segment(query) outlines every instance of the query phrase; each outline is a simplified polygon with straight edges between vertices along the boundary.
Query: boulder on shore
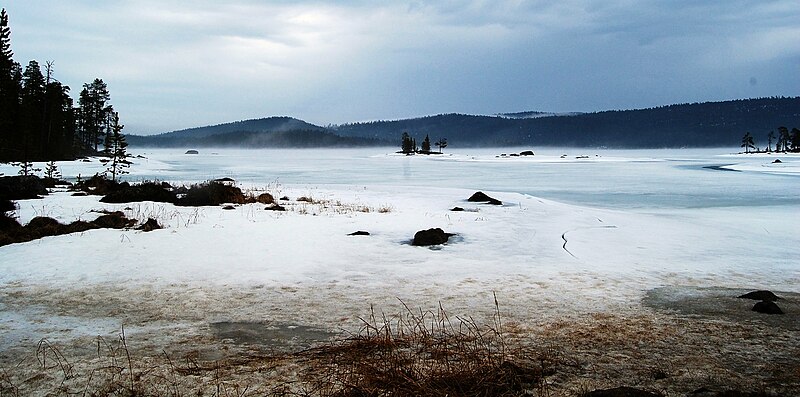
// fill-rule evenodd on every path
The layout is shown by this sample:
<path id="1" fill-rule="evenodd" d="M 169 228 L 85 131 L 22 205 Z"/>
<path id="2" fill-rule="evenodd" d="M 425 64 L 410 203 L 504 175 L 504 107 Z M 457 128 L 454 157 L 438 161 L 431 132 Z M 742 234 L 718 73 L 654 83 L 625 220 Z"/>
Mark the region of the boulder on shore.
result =
<path id="1" fill-rule="evenodd" d="M 472 202 L 483 202 L 494 205 L 502 205 L 501 201 L 491 197 L 480 191 L 478 191 L 471 196 L 467 201 Z"/>
<path id="2" fill-rule="evenodd" d="M 200 153 L 196 150 L 188 150 L 184 153 L 188 155 L 194 154 L 195 155 Z"/>
<path id="3" fill-rule="evenodd" d="M 756 303 L 751 310 L 759 313 L 768 314 L 785 314 L 776 303 L 772 301 L 762 301 Z"/>
<path id="4" fill-rule="evenodd" d="M 445 244 L 448 241 L 449 237 L 453 236 L 454 234 L 444 232 L 441 228 L 430 228 L 432 229 L 422 230 L 417 232 L 414 237 L 412 244 L 414 246 L 428 246 Z"/>
<path id="5" fill-rule="evenodd" d="M 774 301 L 782 299 L 777 296 L 772 292 L 767 290 L 759 290 L 757 291 L 753 291 L 737 297 L 743 299 L 748 299 L 764 301 Z"/>

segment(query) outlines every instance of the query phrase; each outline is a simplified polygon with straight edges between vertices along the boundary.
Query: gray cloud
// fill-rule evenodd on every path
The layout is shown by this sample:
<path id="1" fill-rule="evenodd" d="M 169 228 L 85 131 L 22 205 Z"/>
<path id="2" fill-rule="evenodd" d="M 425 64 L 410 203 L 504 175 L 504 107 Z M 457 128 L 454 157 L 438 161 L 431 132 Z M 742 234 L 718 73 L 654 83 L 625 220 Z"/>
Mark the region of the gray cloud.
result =
<path id="1" fill-rule="evenodd" d="M 144 133 L 279 114 L 296 116 L 318 124 L 418 116 L 446 112 L 488 113 L 525 110 L 585 111 L 652 106 L 673 103 L 775 95 L 797 95 L 800 87 L 800 6 L 796 1 L 577 1 L 445 1 L 369 2 L 270 1 L 192 2 L 135 0 L 112 2 L 36 0 L 7 4 L 13 33 L 12 44 L 18 62 L 56 60 L 56 77 L 78 91 L 82 83 L 101 76 L 109 85 L 115 106 L 120 110 L 129 132 Z"/>

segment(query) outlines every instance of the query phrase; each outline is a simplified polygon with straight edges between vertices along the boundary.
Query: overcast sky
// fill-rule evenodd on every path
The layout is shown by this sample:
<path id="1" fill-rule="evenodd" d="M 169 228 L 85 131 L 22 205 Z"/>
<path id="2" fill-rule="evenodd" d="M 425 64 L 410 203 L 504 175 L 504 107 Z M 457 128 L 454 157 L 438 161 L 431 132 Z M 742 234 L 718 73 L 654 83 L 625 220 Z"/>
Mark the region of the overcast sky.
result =
<path id="1" fill-rule="evenodd" d="M 629 1 L 624 0 L 462 1 L 323 1 L 31 0 L 5 0 L 0 3 L 9 12 L 14 58 L 24 66 L 30 59 L 55 61 L 55 78 L 72 87 L 74 99 L 84 83 L 100 77 L 108 84 L 112 101 L 129 133 L 144 134 L 274 115 L 289 115 L 320 125 L 404 118 L 452 112 L 478 114 L 535 110 L 564 112 L 639 108 L 670 104 L 771 96 L 800 96 L 800 0 Z"/>

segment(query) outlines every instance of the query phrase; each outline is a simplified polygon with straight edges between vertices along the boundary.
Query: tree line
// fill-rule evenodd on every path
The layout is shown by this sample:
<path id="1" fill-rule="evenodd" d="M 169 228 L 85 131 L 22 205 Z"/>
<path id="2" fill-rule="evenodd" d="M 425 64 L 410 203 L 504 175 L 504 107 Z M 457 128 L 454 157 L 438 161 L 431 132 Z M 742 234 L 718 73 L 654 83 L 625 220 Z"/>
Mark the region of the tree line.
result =
<path id="1" fill-rule="evenodd" d="M 745 149 L 745 153 L 756 152 L 773 152 L 772 145 L 775 141 L 775 148 L 774 152 L 800 152 L 800 129 L 794 127 L 791 131 L 785 126 L 777 127 L 777 136 L 773 129 L 767 135 L 767 148 L 763 151 L 756 146 L 755 139 L 750 132 L 746 132 L 741 141 L 741 147 Z"/>
<path id="2" fill-rule="evenodd" d="M 33 161 L 48 161 L 73 159 L 82 155 L 101 154 L 100 149 L 107 154 L 122 146 L 125 137 L 118 132 L 123 128 L 119 123 L 119 117 L 110 103 L 110 94 L 106 83 L 100 77 L 83 85 L 76 107 L 70 95 L 70 87 L 59 82 L 54 76 L 54 62 L 48 60 L 43 66 L 35 60 L 30 60 L 24 69 L 14 60 L 11 45 L 11 31 L 6 10 L 0 11 L 0 162 L 18 162 L 28 164 Z"/>

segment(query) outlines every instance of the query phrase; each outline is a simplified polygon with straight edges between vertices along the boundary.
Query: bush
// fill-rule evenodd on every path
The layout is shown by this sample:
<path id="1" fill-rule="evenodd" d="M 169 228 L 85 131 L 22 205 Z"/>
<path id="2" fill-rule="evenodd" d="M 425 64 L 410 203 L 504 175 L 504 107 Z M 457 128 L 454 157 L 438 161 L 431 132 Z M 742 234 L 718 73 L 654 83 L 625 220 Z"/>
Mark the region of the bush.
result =
<path id="1" fill-rule="evenodd" d="M 227 203 L 243 204 L 247 202 L 247 198 L 238 187 L 228 185 L 223 183 L 211 181 L 203 184 L 193 185 L 186 191 L 184 196 L 177 200 L 176 204 L 180 206 L 214 206 Z"/>
<path id="2" fill-rule="evenodd" d="M 171 203 L 175 203 L 177 198 L 175 193 L 165 188 L 163 184 L 157 184 L 154 182 L 145 182 L 137 185 L 123 186 L 101 198 L 100 202 L 111 203 L 123 203 L 147 201 Z"/>
<path id="3" fill-rule="evenodd" d="M 107 195 L 119 189 L 121 185 L 124 186 L 128 186 L 127 182 L 121 184 L 115 181 L 108 179 L 104 176 L 99 174 L 96 174 L 89 179 L 76 183 L 73 187 L 73 189 L 96 195 Z"/>
<path id="4" fill-rule="evenodd" d="M 8 176 L 0 177 L 0 200 L 11 200 L 34 199 L 39 198 L 40 195 L 47 195 L 48 192 L 42 179 L 36 176 L 31 175 L 27 176 Z"/>

